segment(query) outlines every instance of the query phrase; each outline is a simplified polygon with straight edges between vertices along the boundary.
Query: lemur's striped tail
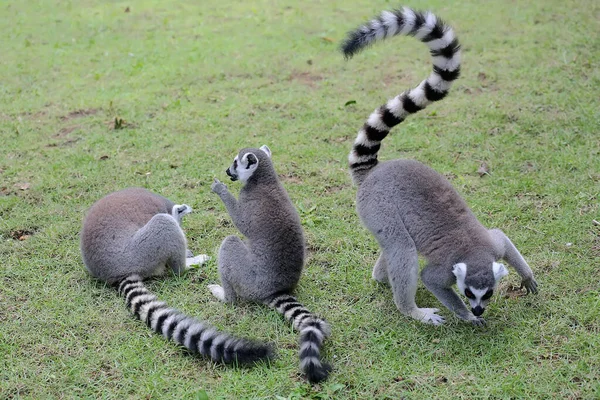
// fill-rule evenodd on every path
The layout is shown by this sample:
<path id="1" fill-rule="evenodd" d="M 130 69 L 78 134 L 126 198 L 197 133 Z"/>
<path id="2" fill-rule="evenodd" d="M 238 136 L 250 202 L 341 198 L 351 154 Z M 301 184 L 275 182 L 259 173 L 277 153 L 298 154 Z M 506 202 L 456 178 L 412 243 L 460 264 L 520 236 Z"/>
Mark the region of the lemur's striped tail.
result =
<path id="1" fill-rule="evenodd" d="M 359 132 L 349 156 L 349 162 L 353 180 L 359 185 L 371 169 L 378 164 L 377 155 L 380 148 L 380 144 L 392 128 L 401 122 L 409 115 L 423 109 L 432 102 L 440 100 L 446 96 L 453 81 L 460 76 L 460 45 L 453 29 L 432 13 L 415 11 L 407 7 L 393 11 L 384 11 L 376 18 L 349 34 L 342 46 L 344 55 L 349 58 L 374 42 L 396 35 L 408 35 L 416 37 L 428 46 L 433 60 L 433 70 L 427 79 L 423 80 L 417 87 L 402 93 L 381 106 L 373 112 Z"/>
<path id="2" fill-rule="evenodd" d="M 234 337 L 229 334 L 221 332 L 208 324 L 187 316 L 179 311 L 169 307 L 163 302 L 158 300 L 144 285 L 140 276 L 132 275 L 118 282 L 118 292 L 125 298 L 127 306 L 136 317 L 143 321 L 155 332 L 162 335 L 167 339 L 171 339 L 195 353 L 199 353 L 211 358 L 214 362 L 248 364 L 259 360 L 271 358 L 273 354 L 272 346 Z"/>
<path id="3" fill-rule="evenodd" d="M 324 339 L 330 335 L 330 327 L 326 322 L 313 314 L 309 311 L 290 294 L 285 293 L 276 295 L 266 302 L 267 305 L 275 309 L 287 319 L 300 334 L 300 350 L 299 354 L 300 360 L 300 367 L 311 383 L 317 383 L 326 380 L 332 368 L 329 364 L 322 361 L 320 357 L 320 352 Z"/>

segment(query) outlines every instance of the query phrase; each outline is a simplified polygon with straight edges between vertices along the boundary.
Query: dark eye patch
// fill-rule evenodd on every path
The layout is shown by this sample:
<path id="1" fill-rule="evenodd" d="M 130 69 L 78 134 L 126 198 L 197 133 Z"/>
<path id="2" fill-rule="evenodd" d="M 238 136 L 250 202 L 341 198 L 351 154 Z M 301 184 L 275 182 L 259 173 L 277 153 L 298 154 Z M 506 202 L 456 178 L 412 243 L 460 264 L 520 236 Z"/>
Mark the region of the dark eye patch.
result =
<path id="1" fill-rule="evenodd" d="M 475 297 L 471 290 L 467 288 L 468 289 L 465 289 L 464 293 L 467 298 L 471 299 L 475 299 Z"/>
<path id="2" fill-rule="evenodd" d="M 489 290 L 482 296 L 482 300 L 486 300 L 490 298 L 493 294 L 493 290 Z"/>
<path id="3" fill-rule="evenodd" d="M 238 164 L 237 160 L 238 159 L 234 160 L 233 164 L 233 168 L 234 170 L 237 169 Z"/>

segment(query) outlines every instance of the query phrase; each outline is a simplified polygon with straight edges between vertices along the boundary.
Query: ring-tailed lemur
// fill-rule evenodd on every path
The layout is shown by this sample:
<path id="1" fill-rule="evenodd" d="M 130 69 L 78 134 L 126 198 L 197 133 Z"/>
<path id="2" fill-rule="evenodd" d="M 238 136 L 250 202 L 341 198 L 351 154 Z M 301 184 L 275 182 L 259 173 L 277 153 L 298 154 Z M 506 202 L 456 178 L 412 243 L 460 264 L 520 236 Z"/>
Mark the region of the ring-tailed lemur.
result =
<path id="1" fill-rule="evenodd" d="M 271 161 L 271 152 L 266 145 L 259 149 L 251 148 L 242 149 L 226 172 L 232 181 L 240 180 L 244 184 L 237 201 L 225 185 L 215 179 L 211 189 L 220 196 L 234 224 L 247 239 L 246 243 L 236 236 L 228 236 L 221 244 L 218 255 L 218 262 L 221 285 L 208 285 L 215 298 L 225 302 L 234 302 L 239 298 L 265 304 L 275 309 L 289 320 L 300 334 L 300 364 L 309 381 L 315 383 L 326 379 L 332 367 L 320 360 L 320 349 L 324 340 L 330 333 L 329 325 L 302 306 L 292 294 L 300 278 L 305 256 L 303 232 L 298 214 L 278 178 Z"/>
<path id="2" fill-rule="evenodd" d="M 96 202 L 85 217 L 81 234 L 81 250 L 85 266 L 91 275 L 117 287 L 119 292 L 126 300 L 127 306 L 136 317 L 143 321 L 155 332 L 182 345 L 193 352 L 207 356 L 216 362 L 233 363 L 249 363 L 272 356 L 271 346 L 240 339 L 218 331 L 208 324 L 187 316 L 162 302 L 145 287 L 142 280 L 149 277 L 165 274 L 167 265 L 176 274 L 181 274 L 187 267 L 204 263 L 209 258 L 205 255 L 194 256 L 186 248 L 186 237 L 180 226 L 182 217 L 192 211 L 191 207 L 174 203 L 163 197 L 141 188 L 128 188 L 108 195 Z"/>
<path id="3" fill-rule="evenodd" d="M 460 46 L 453 29 L 430 12 L 419 12 L 406 8 L 391 12 L 385 11 L 379 17 L 350 33 L 342 48 L 347 59 L 378 40 L 397 35 L 408 35 L 416 37 L 428 46 L 433 59 L 433 72 L 415 88 L 402 93 L 374 111 L 360 130 L 349 155 L 349 164 L 353 181 L 359 186 L 357 194 L 357 211 L 363 223 L 377 239 L 382 252 L 374 267 L 373 279 L 391 284 L 396 306 L 404 314 L 426 323 L 441 324 L 445 320 L 436 313 L 438 309 L 418 308 L 415 302 L 418 274 L 418 253 L 427 258 L 428 266 L 420 273 L 424 284 L 440 301 L 460 318 L 478 324 L 484 323 L 481 316 L 499 280 L 509 272 L 496 260 L 503 258 L 518 272 L 528 293 L 537 291 L 537 284 L 530 268 L 510 240 L 499 230 L 487 230 L 478 221 L 465 202 L 447 180 L 430 168 L 414 160 L 395 160 L 379 163 L 377 157 L 381 142 L 393 127 L 401 122 L 408 116 L 445 97 L 453 81 L 458 78 L 460 70 Z M 452 288 L 454 283 L 470 302 L 472 313 Z"/>

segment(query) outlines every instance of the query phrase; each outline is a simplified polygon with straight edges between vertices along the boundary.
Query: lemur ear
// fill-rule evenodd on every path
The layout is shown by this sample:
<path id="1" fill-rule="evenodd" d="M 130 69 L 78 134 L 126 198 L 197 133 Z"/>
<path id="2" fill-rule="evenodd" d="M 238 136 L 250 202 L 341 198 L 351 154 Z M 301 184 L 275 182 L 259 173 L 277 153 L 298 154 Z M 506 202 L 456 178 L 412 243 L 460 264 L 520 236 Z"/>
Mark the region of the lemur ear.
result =
<path id="1" fill-rule="evenodd" d="M 464 280 L 464 279 L 466 275 L 467 267 L 465 263 L 459 263 L 455 264 L 452 271 L 455 276 L 459 279 Z"/>
<path id="2" fill-rule="evenodd" d="M 496 282 L 500 280 L 503 277 L 509 274 L 509 272 L 505 266 L 501 263 L 498 263 L 494 262 L 493 265 L 494 279 L 495 277 Z"/>
<path id="3" fill-rule="evenodd" d="M 269 158 L 271 158 L 271 151 L 267 145 L 264 145 L 260 147 L 260 151 L 261 150 L 265 153 L 266 153 Z"/>
<path id="4" fill-rule="evenodd" d="M 253 165 L 259 164 L 258 163 L 258 159 L 255 154 L 251 153 L 246 153 L 242 158 L 242 165 L 245 165 L 247 170 L 248 169 Z"/>

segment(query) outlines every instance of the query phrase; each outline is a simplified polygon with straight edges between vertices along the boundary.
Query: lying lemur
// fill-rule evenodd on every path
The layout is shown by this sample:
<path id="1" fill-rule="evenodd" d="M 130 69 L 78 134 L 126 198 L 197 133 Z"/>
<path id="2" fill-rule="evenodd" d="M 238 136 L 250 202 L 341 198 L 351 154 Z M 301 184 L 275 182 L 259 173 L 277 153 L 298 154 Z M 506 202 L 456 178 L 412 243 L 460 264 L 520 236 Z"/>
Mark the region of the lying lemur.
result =
<path id="1" fill-rule="evenodd" d="M 140 188 L 128 188 L 108 195 L 94 204 L 85 217 L 81 234 L 81 251 L 86 268 L 93 276 L 117 287 L 119 292 L 126 300 L 128 307 L 135 316 L 146 323 L 151 329 L 168 339 L 172 339 L 192 351 L 209 357 L 216 362 L 233 363 L 250 363 L 273 356 L 271 346 L 233 337 L 229 334 L 220 332 L 208 324 L 187 316 L 158 300 L 143 284 L 142 279 L 165 274 L 168 266 L 176 275 L 183 273 L 187 266 L 201 264 L 209 258 L 205 255 L 193 256 L 186 248 L 186 237 L 180 226 L 182 217 L 192 211 L 191 206 L 175 204 L 166 198 Z"/>

